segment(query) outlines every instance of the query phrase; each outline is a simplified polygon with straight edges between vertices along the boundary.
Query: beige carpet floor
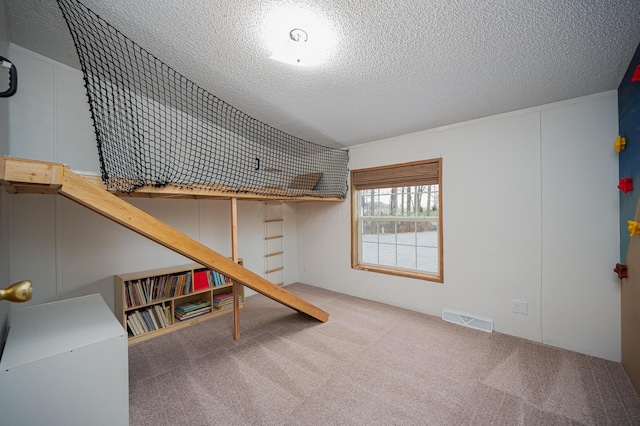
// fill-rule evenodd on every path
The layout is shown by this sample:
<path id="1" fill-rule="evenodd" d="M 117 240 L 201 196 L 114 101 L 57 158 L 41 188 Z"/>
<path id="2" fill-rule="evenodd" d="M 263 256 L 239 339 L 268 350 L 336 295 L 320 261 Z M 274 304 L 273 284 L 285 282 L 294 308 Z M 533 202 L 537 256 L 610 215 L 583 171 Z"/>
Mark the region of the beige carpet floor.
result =
<path id="1" fill-rule="evenodd" d="M 232 340 L 232 316 L 227 314 L 129 347 L 131 426 L 153 425 L 640 425 L 640 400 L 620 364 L 497 333 L 487 333 L 444 322 L 438 318 L 301 284 L 293 284 L 289 290 L 330 313 L 329 321 L 323 324 L 259 295 L 247 297 L 247 307 L 241 310 L 241 341 Z"/>

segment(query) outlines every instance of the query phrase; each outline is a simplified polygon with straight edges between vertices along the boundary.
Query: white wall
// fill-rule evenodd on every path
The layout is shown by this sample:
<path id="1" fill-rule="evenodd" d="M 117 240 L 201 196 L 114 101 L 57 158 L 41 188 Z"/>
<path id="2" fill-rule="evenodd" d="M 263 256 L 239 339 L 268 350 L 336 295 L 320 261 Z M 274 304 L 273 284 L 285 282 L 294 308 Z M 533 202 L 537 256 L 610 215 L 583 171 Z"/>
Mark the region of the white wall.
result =
<path id="1" fill-rule="evenodd" d="M 69 165 L 74 170 L 100 172 L 97 147 L 81 72 L 15 45 L 10 44 L 10 54 L 19 71 L 19 92 L 10 101 L 9 152 L 14 157 L 61 162 Z"/>
<path id="2" fill-rule="evenodd" d="M 34 288 L 31 304 L 35 304 L 99 292 L 113 310 L 114 304 L 113 275 L 187 263 L 191 261 L 132 232 L 62 197 L 55 196 L 17 194 L 9 197 L 8 219 L 11 231 L 10 271 L 12 280 L 30 278 Z M 72 170 L 99 172 L 97 149 L 80 72 L 17 46 L 9 45 L 12 57 L 20 72 L 20 93 L 11 99 L 9 154 L 16 157 L 62 162 L 69 165 Z M 224 255 L 231 256 L 230 202 L 222 200 L 173 200 L 128 198 L 129 202 Z M 259 202 L 240 201 L 238 205 L 238 230 L 239 252 L 247 268 L 261 275 L 264 271 L 264 205 Z M 286 205 L 284 226 L 285 244 L 284 267 L 284 282 L 288 284 L 297 281 L 297 215 L 295 207 Z M 254 293 L 247 289 L 247 296 Z"/>
<path id="3" fill-rule="evenodd" d="M 620 321 L 620 282 L 613 270 L 619 259 L 619 220 L 618 155 L 612 147 L 618 130 L 617 93 L 591 101 L 553 107 L 542 111 L 542 258 L 542 328 L 544 341 L 552 345 L 565 346 L 580 352 L 593 353 L 609 359 L 619 360 L 621 344 Z"/>
<path id="4" fill-rule="evenodd" d="M 606 93 L 352 147 L 350 169 L 443 157 L 444 284 L 355 270 L 350 268 L 350 203 L 305 203 L 285 206 L 285 283 L 302 282 L 439 316 L 444 307 L 494 319 L 498 331 L 618 361 L 620 357 L 620 315 L 618 282 L 611 271 L 617 259 L 617 159 L 610 149 L 617 132 L 616 92 Z M 30 277 L 34 282 L 34 304 L 99 291 L 113 308 L 112 275 L 187 262 L 184 258 L 154 244 L 65 199 L 53 196 L 15 195 L 8 198 L 11 246 L 9 267 L 12 281 Z M 74 170 L 98 171 L 97 153 L 79 72 L 13 45 L 9 53 L 21 72 L 19 93 L 10 101 L 9 155 L 65 162 Z M 224 201 L 135 199 L 130 202 L 225 255 L 230 253 L 229 203 Z M 260 202 L 239 202 L 239 247 L 246 266 L 258 274 L 264 272 L 263 206 Z M 529 302 L 529 315 L 512 314 L 510 303 L 513 298 Z"/>
<path id="5" fill-rule="evenodd" d="M 300 280 L 318 286 L 439 316 L 443 307 L 493 319 L 497 331 L 617 361 L 620 357 L 620 304 L 618 282 L 611 270 L 616 263 L 617 231 L 617 158 L 611 154 L 611 144 L 617 134 L 617 96 L 614 91 L 593 96 L 501 115 L 361 145 L 351 148 L 350 168 L 355 169 L 439 157 L 443 157 L 443 194 L 444 284 L 350 269 L 350 205 L 303 204 L 298 208 Z M 528 301 L 529 314 L 521 315 L 510 312 L 512 299 Z"/>
<path id="6" fill-rule="evenodd" d="M 8 212 L 8 196 L 6 192 L 0 189 L 0 287 L 4 288 L 10 284 L 9 279 L 9 239 L 8 235 L 9 231 Z M 6 155 L 8 152 L 8 124 L 9 110 L 7 97 L 0 99 L 0 155 Z M 6 32 L 7 27 L 6 22 L 5 3 L 0 0 L 0 55 L 9 59 L 8 54 L 8 40 Z M 3 301 L 0 305 L 0 354 L 2 351 L 6 335 L 6 329 L 8 322 L 9 304 Z M 6 90 L 6 72 L 1 72 L 3 80 L 0 84 L 2 90 Z"/>
<path id="7" fill-rule="evenodd" d="M 539 292 L 540 278 L 540 183 L 539 115 L 536 111 L 479 122 L 471 125 L 452 128 L 442 132 L 443 168 L 443 199 L 445 279 L 443 307 L 491 318 L 495 321 L 496 330 L 534 340 L 540 340 Z M 529 312 L 527 316 L 512 314 L 511 299 L 523 300 L 529 302 Z"/>

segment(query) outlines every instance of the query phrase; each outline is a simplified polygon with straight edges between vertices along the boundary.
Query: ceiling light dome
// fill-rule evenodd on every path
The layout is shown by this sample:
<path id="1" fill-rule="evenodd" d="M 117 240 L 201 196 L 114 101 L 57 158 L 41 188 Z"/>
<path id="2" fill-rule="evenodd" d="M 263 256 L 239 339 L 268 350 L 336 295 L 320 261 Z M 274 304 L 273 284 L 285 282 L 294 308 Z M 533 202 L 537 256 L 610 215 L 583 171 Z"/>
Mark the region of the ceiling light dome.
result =
<path id="1" fill-rule="evenodd" d="M 270 58 L 285 63 L 306 66 L 318 64 L 324 61 L 335 44 L 336 37 L 332 27 L 322 14 L 298 7 L 292 6 L 286 7 L 273 7 L 266 15 L 265 24 L 263 29 L 265 42 L 271 54 Z"/>

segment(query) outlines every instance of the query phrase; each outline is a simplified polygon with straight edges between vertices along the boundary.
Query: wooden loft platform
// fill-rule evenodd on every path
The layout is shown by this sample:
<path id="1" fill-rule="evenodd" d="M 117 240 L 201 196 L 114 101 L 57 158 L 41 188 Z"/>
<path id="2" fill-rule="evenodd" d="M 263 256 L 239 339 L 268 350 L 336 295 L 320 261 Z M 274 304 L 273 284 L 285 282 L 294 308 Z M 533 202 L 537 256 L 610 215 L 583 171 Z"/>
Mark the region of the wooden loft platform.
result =
<path id="1" fill-rule="evenodd" d="M 64 172 L 64 165 L 56 163 L 50 163 L 32 160 L 20 159 L 4 156 L 0 156 L 0 183 L 6 191 L 12 194 L 19 193 L 48 194 L 56 194 L 58 190 L 62 185 L 62 181 Z"/>
<path id="2" fill-rule="evenodd" d="M 319 197 L 306 194 L 302 194 L 294 197 L 284 195 L 284 190 L 282 196 L 253 193 L 251 188 L 242 189 L 237 192 L 233 192 L 211 189 L 181 187 L 173 185 L 166 185 L 168 186 L 158 188 L 154 187 L 143 187 L 131 193 L 125 193 L 108 191 L 120 197 L 151 198 L 192 199 L 212 199 L 229 200 L 233 198 L 240 200 L 301 202 L 309 201 L 332 202 L 341 202 L 345 200 L 337 197 Z M 95 175 L 79 174 L 86 179 L 105 190 L 107 190 L 101 178 Z M 269 192 L 277 192 L 277 189 L 270 189 Z"/>
<path id="3" fill-rule="evenodd" d="M 34 160 L 0 156 L 0 183 L 10 193 L 18 193 L 49 194 L 56 193 L 63 170 L 66 166 L 60 163 L 47 162 Z M 293 197 L 284 195 L 284 190 L 282 196 L 253 193 L 251 188 L 241 189 L 237 192 L 205 189 L 195 187 L 191 188 L 169 185 L 161 188 L 149 187 L 141 188 L 131 193 L 108 191 L 115 195 L 121 197 L 144 198 L 195 199 L 212 199 L 229 200 L 233 198 L 240 200 L 268 201 L 305 202 L 341 202 L 345 200 L 338 197 L 320 197 L 311 195 L 307 192 L 301 190 L 301 195 Z M 103 190 L 107 190 L 100 176 L 78 172 L 73 172 Z M 277 193 L 278 189 L 271 189 L 268 191 Z"/>
<path id="4" fill-rule="evenodd" d="M 234 338 L 239 339 L 239 322 L 238 285 L 243 285 L 299 312 L 304 313 L 322 322 L 328 321 L 328 313 L 311 304 L 238 264 L 237 241 L 237 198 L 231 198 L 232 222 L 232 259 L 227 258 L 185 235 L 93 183 L 69 170 L 68 166 L 57 163 L 13 158 L 0 156 L 0 184 L 10 193 L 59 194 L 147 238 L 208 268 L 216 270 L 235 281 L 234 288 Z"/>

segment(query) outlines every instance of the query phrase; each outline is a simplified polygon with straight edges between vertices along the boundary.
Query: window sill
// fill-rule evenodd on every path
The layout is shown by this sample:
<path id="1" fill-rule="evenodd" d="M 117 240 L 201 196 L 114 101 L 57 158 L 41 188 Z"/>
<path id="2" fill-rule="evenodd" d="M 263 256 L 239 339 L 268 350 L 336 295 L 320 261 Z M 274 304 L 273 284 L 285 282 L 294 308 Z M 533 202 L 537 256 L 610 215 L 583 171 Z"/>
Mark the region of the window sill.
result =
<path id="1" fill-rule="evenodd" d="M 354 269 L 372 272 L 382 273 L 392 275 L 400 276 L 404 277 L 417 279 L 424 280 L 437 283 L 443 283 L 443 278 L 444 277 L 427 273 L 421 273 L 413 271 L 399 269 L 387 267 L 384 267 L 373 265 L 356 264 L 351 266 Z"/>

